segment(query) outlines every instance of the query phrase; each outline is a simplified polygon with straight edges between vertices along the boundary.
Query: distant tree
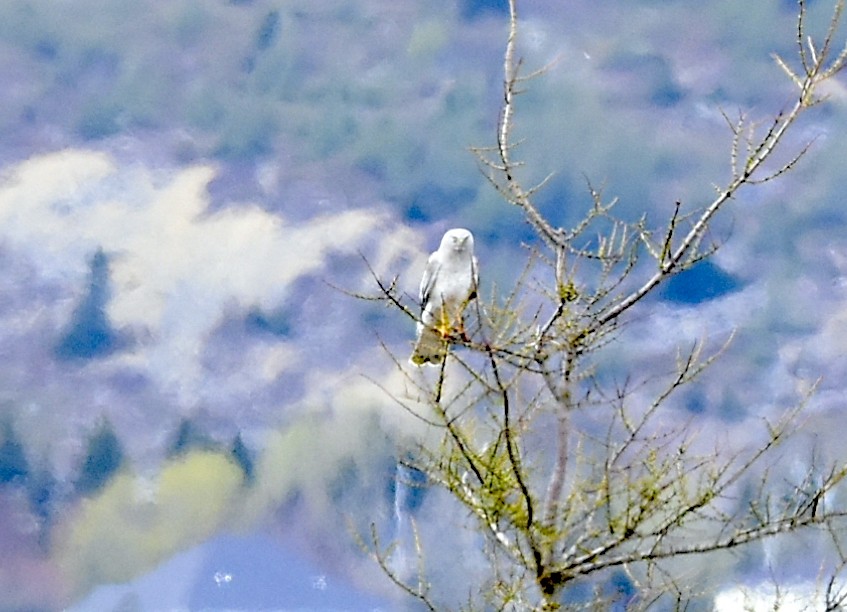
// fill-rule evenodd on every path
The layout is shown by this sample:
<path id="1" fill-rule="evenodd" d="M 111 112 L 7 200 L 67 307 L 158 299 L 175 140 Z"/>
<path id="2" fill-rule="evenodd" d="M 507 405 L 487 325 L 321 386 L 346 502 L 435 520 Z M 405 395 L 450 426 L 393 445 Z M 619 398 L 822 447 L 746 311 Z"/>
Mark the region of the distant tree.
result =
<path id="1" fill-rule="evenodd" d="M 167 454 L 171 457 L 183 455 L 191 450 L 209 450 L 214 449 L 217 445 L 215 441 L 205 432 L 200 427 L 193 419 L 185 417 L 181 420 Z"/>
<path id="2" fill-rule="evenodd" d="M 22 482 L 28 478 L 30 469 L 28 461 L 22 444 L 11 422 L 7 419 L 2 426 L 2 440 L 0 440 L 0 484 Z"/>
<path id="3" fill-rule="evenodd" d="M 55 496 L 57 482 L 55 477 L 49 469 L 44 468 L 33 471 L 26 481 L 26 491 L 31 513 L 38 519 L 39 533 L 39 542 L 45 552 L 50 550 L 52 530 L 57 507 L 56 494 Z"/>
<path id="4" fill-rule="evenodd" d="M 236 464 L 242 469 L 245 478 L 245 482 L 249 484 L 254 481 L 255 459 L 252 452 L 244 443 L 240 432 L 234 439 L 230 452 L 231 457 Z"/>
<path id="5" fill-rule="evenodd" d="M 482 15 L 489 14 L 504 14 L 508 15 L 508 4 L 507 0 L 462 0 L 461 5 L 461 9 L 462 15 L 466 18 L 475 18 Z"/>
<path id="6" fill-rule="evenodd" d="M 52 511 L 51 507 L 53 495 L 56 483 L 56 479 L 49 470 L 43 469 L 34 472 L 27 482 L 27 491 L 31 509 L 34 514 L 42 519 L 48 518 Z"/>
<path id="7" fill-rule="evenodd" d="M 82 466 L 80 475 L 76 483 L 76 491 L 82 495 L 88 495 L 98 492 L 108 483 L 111 478 L 124 464 L 124 454 L 122 446 L 109 420 L 104 420 L 97 431 L 89 439 L 87 450 Z"/>
<path id="8" fill-rule="evenodd" d="M 256 34 L 255 46 L 258 51 L 264 51 L 273 45 L 279 33 L 280 23 L 280 13 L 276 10 L 269 11 L 263 20 Z"/>
<path id="9" fill-rule="evenodd" d="M 604 375 L 600 358 L 622 341 L 623 322 L 675 278 L 706 263 L 719 246 L 709 230 L 714 220 L 743 189 L 768 183 L 793 170 L 810 145 L 783 152 L 800 116 L 823 101 L 818 87 L 844 69 L 847 48 L 834 48 L 845 0 L 838 0 L 828 30 L 816 41 L 807 29 L 806 3 L 799 2 L 796 62 L 775 59 L 796 89 L 787 109 L 763 122 L 725 115 L 730 137 L 731 175 L 699 208 L 673 203 L 664 224 L 651 228 L 644 217 L 633 221 L 616 216 L 615 204 L 589 185 L 585 216 L 572 227 L 558 227 L 537 208 L 534 196 L 542 186 L 526 187 L 513 133 L 517 96 L 535 74 L 524 74 L 515 50 L 518 33 L 517 0 L 509 0 L 509 28 L 504 60 L 503 103 L 494 146 L 476 149 L 484 174 L 509 205 L 519 208 L 536 235 L 522 277 L 503 294 L 471 302 L 465 333 L 443 337 L 450 356 L 436 368 L 417 370 L 401 355 L 394 362 L 405 378 L 407 393 L 392 399 L 428 425 L 430 433 L 402 454 L 408 466 L 425 474 L 430 484 L 448 493 L 469 517 L 489 561 L 487 574 L 468 586 L 469 609 L 558 610 L 562 608 L 683 609 L 701 593 L 714 594 L 715 585 L 692 584 L 681 568 L 682 559 L 735 549 L 771 537 L 811 528 L 827 535 L 835 548 L 828 581 L 823 579 L 826 609 L 835 610 L 845 602 L 835 579 L 847 566 L 842 483 L 847 472 L 844 464 L 807 463 L 805 472 L 793 478 L 779 468 L 777 447 L 792 437 L 801 420 L 802 404 L 775 420 L 763 419 L 758 446 L 725 453 L 716 445 L 705 449 L 691 425 L 670 426 L 661 414 L 670 397 L 695 380 L 723 351 L 700 343 L 678 350 L 666 376 L 644 380 L 639 362 L 622 378 Z M 372 555 L 392 581 L 430 610 L 448 609 L 444 595 L 433 589 L 426 571 L 426 543 L 416 535 L 420 570 L 411 578 L 391 561 L 397 546 L 383 546 L 374 527 Z M 419 310 L 397 287 L 373 275 L 380 291 L 373 297 L 419 321 Z M 588 580 L 597 590 L 579 590 Z"/>
<path id="10" fill-rule="evenodd" d="M 106 313 L 106 309 L 110 296 L 108 259 L 102 250 L 98 250 L 91 258 L 89 282 L 85 296 L 74 312 L 69 326 L 56 348 L 56 355 L 62 359 L 88 359 L 106 356 L 116 348 L 118 339 L 110 324 Z"/>

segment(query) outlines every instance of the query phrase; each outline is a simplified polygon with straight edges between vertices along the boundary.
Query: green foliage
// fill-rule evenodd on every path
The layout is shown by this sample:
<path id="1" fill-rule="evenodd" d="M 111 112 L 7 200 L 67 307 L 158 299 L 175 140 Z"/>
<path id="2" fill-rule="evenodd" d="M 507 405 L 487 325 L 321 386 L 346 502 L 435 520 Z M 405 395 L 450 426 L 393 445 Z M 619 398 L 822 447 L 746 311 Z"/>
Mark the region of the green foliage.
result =
<path id="1" fill-rule="evenodd" d="M 223 522 L 236 516 L 243 500 L 243 479 L 241 471 L 225 454 L 206 451 L 193 451 L 167 463 L 157 478 L 149 481 L 132 474 L 127 470 L 118 473 L 82 502 L 70 522 L 65 525 L 54 552 L 70 587 L 78 594 L 86 592 L 93 585 L 128 580 L 185 547 L 197 544 L 215 532 Z"/>

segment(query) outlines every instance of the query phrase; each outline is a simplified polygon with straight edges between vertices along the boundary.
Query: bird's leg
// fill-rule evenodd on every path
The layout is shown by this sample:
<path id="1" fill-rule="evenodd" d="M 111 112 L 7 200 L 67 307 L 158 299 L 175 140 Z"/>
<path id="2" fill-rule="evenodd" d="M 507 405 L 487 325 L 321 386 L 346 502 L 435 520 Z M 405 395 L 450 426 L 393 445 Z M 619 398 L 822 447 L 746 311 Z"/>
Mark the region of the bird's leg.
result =
<path id="1" fill-rule="evenodd" d="M 452 328 L 449 315 L 446 308 L 442 307 L 440 310 L 438 320 L 435 326 L 435 328 L 443 338 L 448 338 L 451 336 Z"/>

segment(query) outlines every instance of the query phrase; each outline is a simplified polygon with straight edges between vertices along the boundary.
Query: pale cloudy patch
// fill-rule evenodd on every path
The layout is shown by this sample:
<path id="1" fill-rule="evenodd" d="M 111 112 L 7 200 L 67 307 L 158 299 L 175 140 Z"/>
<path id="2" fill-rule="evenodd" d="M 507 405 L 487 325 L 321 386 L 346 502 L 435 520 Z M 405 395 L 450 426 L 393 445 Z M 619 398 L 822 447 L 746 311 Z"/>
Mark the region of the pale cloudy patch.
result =
<path id="1" fill-rule="evenodd" d="M 825 585 L 812 582 L 801 582 L 801 583 L 777 585 L 773 584 L 763 584 L 751 587 L 737 587 L 723 591 L 717 594 L 714 601 L 714 611 L 719 612 L 734 612 L 740 610 L 755 612 L 763 612 L 777 610 L 784 612 L 806 612 L 812 610 L 819 610 L 828 609 Z M 838 595 L 838 587 L 832 594 Z"/>
<path id="2" fill-rule="evenodd" d="M 805 391 L 812 394 L 810 405 L 818 411 L 834 411 L 839 415 L 843 410 L 843 383 L 847 370 L 847 294 L 839 287 L 834 293 L 815 302 L 809 298 L 810 307 L 815 309 L 816 321 L 815 329 L 810 333 L 786 340 L 779 348 L 779 359 L 768 374 L 770 380 L 787 379 L 805 383 Z M 827 434 L 837 430 L 822 428 L 821 432 Z M 834 439 L 833 443 L 840 447 L 840 441 Z"/>
<path id="3" fill-rule="evenodd" d="M 85 258 L 93 248 L 86 235 L 79 233 L 78 211 L 82 204 L 82 198 L 90 193 L 91 186 L 104 180 L 116 171 L 108 156 L 100 153 L 65 151 L 27 160 L 7 172 L 0 191 L 0 230 L 3 242 L 18 249 L 30 252 L 36 251 L 41 273 L 49 277 L 83 276 L 85 272 Z"/>
<path id="4" fill-rule="evenodd" d="M 296 364 L 297 358 L 296 350 L 289 345 L 277 345 L 279 346 L 268 347 L 259 354 L 252 356 L 257 362 L 255 369 L 263 382 L 268 383 L 273 382 L 283 372 Z"/>
<path id="5" fill-rule="evenodd" d="M 432 407 L 431 393 L 436 386 L 440 370 L 436 368 L 414 366 L 410 363 L 411 341 L 391 347 L 376 347 L 364 353 L 357 363 L 346 369 L 333 372 L 310 372 L 306 378 L 306 394 L 301 401 L 305 411 L 331 414 L 337 419 L 351 419 L 352 423 L 367 425 L 368 415 L 376 415 L 383 430 L 390 433 L 401 449 L 416 448 L 419 444 L 436 443 L 444 430 L 429 424 L 438 421 Z M 472 400 L 467 393 L 468 375 L 463 366 L 450 359 L 446 364 L 447 371 L 441 391 L 443 404 L 455 407 L 462 406 Z M 413 338 L 413 324 L 409 323 L 409 339 Z M 463 357 L 474 358 L 463 350 Z"/>
<path id="6" fill-rule="evenodd" d="M 105 153 L 80 150 L 68 150 L 27 160 L 8 171 L 0 189 L 0 241 L 29 258 L 40 277 L 55 279 L 78 294 L 84 286 L 91 254 L 100 247 L 109 257 L 111 294 L 107 312 L 113 326 L 134 337 L 135 350 L 113 357 L 112 363 L 142 369 L 162 387 L 189 402 L 203 384 L 199 362 L 209 334 L 221 323 L 226 313 L 256 307 L 272 309 L 288 296 L 292 282 L 303 275 L 319 273 L 331 256 L 367 251 L 377 269 L 388 267 L 393 260 L 419 250 L 411 230 L 385 231 L 390 222 L 384 214 L 371 210 L 357 209 L 315 216 L 294 224 L 251 203 L 209 211 L 208 183 L 216 176 L 212 165 L 198 165 L 173 172 L 153 171 L 140 166 L 120 167 Z M 283 363 L 291 364 L 293 360 L 272 346 L 257 346 L 250 357 L 264 377 L 279 373 Z M 379 230 L 393 237 L 384 243 L 373 239 Z M 66 299 L 62 312 L 68 316 L 74 301 Z"/>

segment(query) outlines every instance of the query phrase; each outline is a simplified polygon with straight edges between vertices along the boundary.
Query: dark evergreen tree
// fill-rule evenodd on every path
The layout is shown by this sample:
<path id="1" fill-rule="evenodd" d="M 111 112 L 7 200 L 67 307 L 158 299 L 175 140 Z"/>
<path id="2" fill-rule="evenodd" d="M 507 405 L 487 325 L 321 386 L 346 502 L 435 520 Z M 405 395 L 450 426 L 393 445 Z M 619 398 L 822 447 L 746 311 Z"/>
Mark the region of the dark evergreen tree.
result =
<path id="1" fill-rule="evenodd" d="M 2 438 L 0 441 L 0 484 L 25 481 L 29 474 L 29 465 L 22 445 L 11 422 L 7 421 L 3 425 Z"/>
<path id="2" fill-rule="evenodd" d="M 233 461 L 242 469 L 246 483 L 251 484 L 254 479 L 254 471 L 255 467 L 253 453 L 244 443 L 240 433 L 239 432 L 234 440 L 230 453 Z"/>
<path id="3" fill-rule="evenodd" d="M 196 449 L 207 450 L 214 449 L 217 445 L 214 440 L 199 427 L 194 420 L 184 417 L 181 421 L 168 451 L 168 457 L 175 457 L 183 455 L 189 451 Z"/>
<path id="4" fill-rule="evenodd" d="M 88 291 L 74 312 L 69 326 L 55 349 L 57 357 L 64 360 L 98 358 L 110 354 L 118 345 L 117 335 L 112 329 L 106 313 L 106 309 L 110 296 L 108 259 L 102 250 L 98 250 L 91 259 Z"/>
<path id="5" fill-rule="evenodd" d="M 106 420 L 89 440 L 87 452 L 76 487 L 78 494 L 87 495 L 98 492 L 124 464 L 124 454 L 122 446 L 110 422 Z"/>
<path id="6" fill-rule="evenodd" d="M 30 512 L 38 519 L 38 541 L 41 548 L 45 553 L 51 552 L 52 536 L 52 529 L 56 512 L 56 479 L 48 468 L 42 467 L 31 471 L 26 483 L 26 490 Z"/>

